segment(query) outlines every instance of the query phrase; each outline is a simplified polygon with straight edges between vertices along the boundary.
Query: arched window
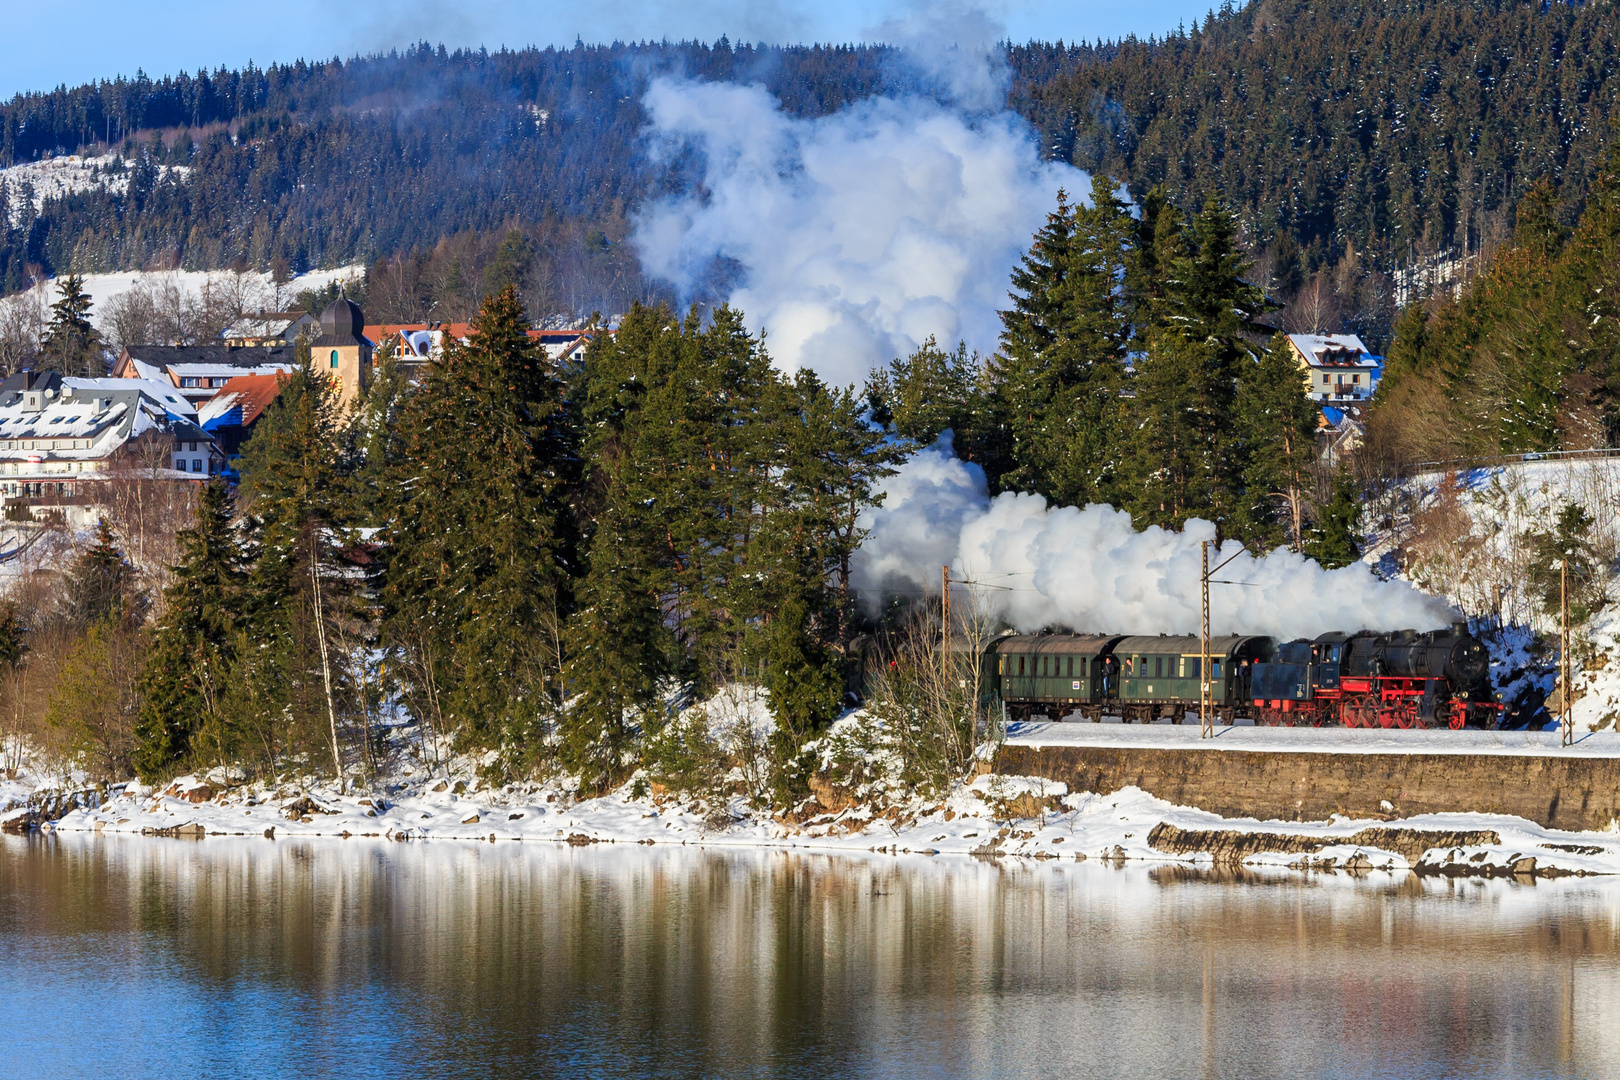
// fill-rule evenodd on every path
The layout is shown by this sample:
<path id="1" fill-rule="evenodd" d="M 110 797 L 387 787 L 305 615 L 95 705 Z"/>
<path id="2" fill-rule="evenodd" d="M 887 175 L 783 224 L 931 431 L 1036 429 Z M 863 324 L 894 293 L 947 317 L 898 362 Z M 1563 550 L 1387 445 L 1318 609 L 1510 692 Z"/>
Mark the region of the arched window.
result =
<path id="1" fill-rule="evenodd" d="M 339 365 L 339 355 L 337 351 L 333 350 L 330 355 L 330 367 L 335 370 Z"/>

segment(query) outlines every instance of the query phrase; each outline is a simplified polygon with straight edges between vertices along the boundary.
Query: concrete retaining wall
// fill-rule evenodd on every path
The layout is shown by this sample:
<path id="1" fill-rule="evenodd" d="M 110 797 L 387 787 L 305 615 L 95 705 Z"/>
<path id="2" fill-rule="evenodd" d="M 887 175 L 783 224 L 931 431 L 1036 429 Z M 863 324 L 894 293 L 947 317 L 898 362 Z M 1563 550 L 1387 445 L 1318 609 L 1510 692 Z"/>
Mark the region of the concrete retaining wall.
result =
<path id="1" fill-rule="evenodd" d="M 1321 820 L 1334 813 L 1366 818 L 1389 818 L 1441 812 L 1485 812 L 1510 814 L 1564 830 L 1596 830 L 1608 827 L 1620 814 L 1620 758 L 1546 756 L 1287 752 L 1075 746 L 1026 746 L 1010 744 L 1000 749 L 995 768 L 999 773 L 1039 776 L 1069 784 L 1070 790 L 1108 793 L 1132 785 L 1173 803 L 1196 807 L 1225 816 L 1283 820 Z M 1394 811 L 1380 808 L 1386 800 Z"/>

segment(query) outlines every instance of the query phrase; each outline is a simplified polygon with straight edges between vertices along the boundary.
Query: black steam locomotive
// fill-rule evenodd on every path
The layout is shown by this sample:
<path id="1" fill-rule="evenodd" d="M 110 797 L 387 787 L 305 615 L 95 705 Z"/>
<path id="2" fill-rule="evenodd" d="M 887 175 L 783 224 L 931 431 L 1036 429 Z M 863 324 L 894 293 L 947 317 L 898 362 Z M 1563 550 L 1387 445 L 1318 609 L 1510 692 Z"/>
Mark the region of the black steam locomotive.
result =
<path id="1" fill-rule="evenodd" d="M 1147 722 L 1165 716 L 1177 721 L 1199 708 L 1202 684 L 1207 679 L 1218 723 L 1245 717 L 1264 724 L 1328 724 L 1386 728 L 1498 726 L 1503 709 L 1489 683 L 1489 659 L 1484 646 L 1459 623 L 1446 631 L 1336 634 L 1285 642 L 1262 636 L 1227 636 L 1211 638 L 1207 676 L 1199 637 L 1049 634 L 1005 636 L 990 644 L 988 684 L 1014 720 L 1038 716 L 1096 720 L 1117 714 L 1129 722 Z"/>

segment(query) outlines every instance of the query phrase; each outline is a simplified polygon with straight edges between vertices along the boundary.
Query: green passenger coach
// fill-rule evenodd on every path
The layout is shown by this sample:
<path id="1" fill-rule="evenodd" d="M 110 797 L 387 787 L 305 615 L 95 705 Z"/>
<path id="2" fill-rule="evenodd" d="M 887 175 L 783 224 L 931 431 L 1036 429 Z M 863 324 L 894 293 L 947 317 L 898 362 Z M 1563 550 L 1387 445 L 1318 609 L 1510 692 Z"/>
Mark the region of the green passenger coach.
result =
<path id="1" fill-rule="evenodd" d="M 1178 723 L 1188 710 L 1198 709 L 1204 661 L 1200 639 L 1193 636 L 1011 635 L 994 642 L 996 687 L 1011 721 L 1043 715 L 1051 719 L 1100 720 L 1104 715 L 1119 716 L 1128 722 L 1148 722 L 1165 716 Z M 1248 714 L 1252 664 L 1269 660 L 1273 646 L 1271 638 L 1233 635 L 1211 638 L 1209 670 L 1213 703 L 1220 720 Z"/>

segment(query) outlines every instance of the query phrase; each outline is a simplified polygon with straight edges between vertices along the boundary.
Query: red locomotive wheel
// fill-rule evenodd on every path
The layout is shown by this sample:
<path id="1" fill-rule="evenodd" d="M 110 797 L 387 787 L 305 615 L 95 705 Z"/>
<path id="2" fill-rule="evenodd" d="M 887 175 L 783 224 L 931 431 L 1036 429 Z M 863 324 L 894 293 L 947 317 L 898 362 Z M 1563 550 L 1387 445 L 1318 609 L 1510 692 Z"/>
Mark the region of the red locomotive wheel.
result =
<path id="1" fill-rule="evenodd" d="M 1397 720 L 1396 711 L 1399 706 L 1381 710 L 1378 714 L 1378 720 L 1379 726 L 1385 729 L 1389 729 L 1395 727 Z"/>
<path id="2" fill-rule="evenodd" d="M 1361 726 L 1358 710 L 1352 706 L 1346 706 L 1341 709 L 1341 720 L 1344 727 L 1351 728 L 1356 728 Z"/>
<path id="3" fill-rule="evenodd" d="M 1465 727 L 1467 716 L 1467 705 L 1461 702 L 1454 702 L 1448 723 L 1448 727 L 1452 730 L 1460 730 Z"/>
<path id="4" fill-rule="evenodd" d="M 1416 710 L 1408 703 L 1398 707 L 1395 713 L 1395 721 L 1400 729 L 1409 730 L 1419 725 L 1419 717 Z"/>

